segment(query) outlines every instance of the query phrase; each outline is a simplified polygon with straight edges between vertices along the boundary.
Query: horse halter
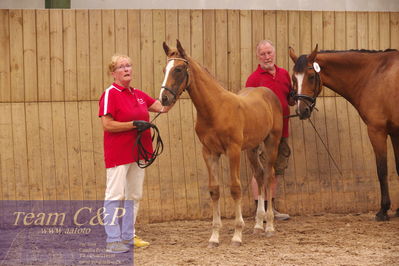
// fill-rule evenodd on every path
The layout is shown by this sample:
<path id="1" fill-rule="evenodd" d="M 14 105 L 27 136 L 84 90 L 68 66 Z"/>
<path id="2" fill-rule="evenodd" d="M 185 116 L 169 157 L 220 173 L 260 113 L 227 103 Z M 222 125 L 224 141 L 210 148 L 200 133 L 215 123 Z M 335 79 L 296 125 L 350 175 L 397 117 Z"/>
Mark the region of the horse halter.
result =
<path id="1" fill-rule="evenodd" d="M 316 99 L 317 97 L 316 92 L 321 85 L 322 85 L 321 80 L 321 78 L 319 72 L 315 70 L 313 66 L 309 66 L 308 69 L 313 69 L 315 73 L 315 78 L 317 82 L 316 83 L 313 92 L 314 92 L 313 96 L 309 96 L 304 94 L 297 94 L 292 88 L 289 93 L 289 94 L 296 102 L 299 100 L 305 100 L 304 103 L 307 104 L 310 109 L 310 112 L 312 112 L 315 107 L 316 103 Z M 310 103 L 310 104 L 308 103 L 309 101 Z"/>
<path id="2" fill-rule="evenodd" d="M 162 89 L 164 89 L 169 92 L 173 95 L 174 99 L 176 99 L 186 90 L 188 90 L 189 86 L 189 76 L 190 78 L 188 71 L 188 67 L 186 71 L 187 76 L 186 81 L 186 87 L 181 91 L 179 95 L 176 94 L 172 89 L 165 86 L 161 86 Z M 167 61 L 175 60 L 179 60 L 185 62 L 188 66 L 189 64 L 188 60 L 181 58 L 169 58 Z"/>

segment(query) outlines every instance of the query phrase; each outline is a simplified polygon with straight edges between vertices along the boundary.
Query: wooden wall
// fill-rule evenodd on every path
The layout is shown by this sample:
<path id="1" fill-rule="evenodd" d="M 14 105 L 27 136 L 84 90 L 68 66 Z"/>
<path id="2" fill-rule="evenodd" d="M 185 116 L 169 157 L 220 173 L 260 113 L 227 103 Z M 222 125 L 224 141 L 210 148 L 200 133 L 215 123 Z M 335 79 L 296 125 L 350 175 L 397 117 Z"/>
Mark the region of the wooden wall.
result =
<path id="1" fill-rule="evenodd" d="M 177 38 L 190 54 L 208 68 L 230 91 L 238 91 L 245 83 L 247 77 L 257 65 L 254 49 L 260 39 L 271 39 L 277 47 L 277 64 L 291 70 L 292 64 L 288 56 L 288 46 L 294 47 L 297 53 L 309 53 L 316 43 L 322 49 L 348 49 L 359 48 L 372 49 L 399 48 L 399 13 L 218 10 L 0 10 L 0 199 L 34 200 L 103 199 L 105 178 L 102 148 L 102 129 L 97 115 L 99 98 L 102 92 L 112 81 L 105 68 L 114 52 L 129 54 L 134 62 L 134 85 L 154 97 L 158 96 L 165 63 L 162 42 L 166 40 L 173 47 Z M 314 124 L 344 174 L 339 174 L 318 137 L 308 121 L 291 120 L 292 158 L 284 180 L 279 181 L 279 208 L 292 214 L 328 212 L 357 212 L 375 210 L 379 205 L 379 191 L 372 151 L 365 127 L 353 107 L 328 89 L 324 91 L 317 104 L 318 111 L 313 117 Z M 201 154 L 201 146 L 194 133 L 195 109 L 185 94 L 172 110 L 156 120 L 166 148 L 154 165 L 147 170 L 144 197 L 140 214 L 140 221 L 149 222 L 210 217 L 210 199 L 207 189 L 207 174 Z M 220 169 L 220 177 L 223 182 L 221 206 L 223 215 L 230 217 L 233 213 L 229 189 L 228 165 L 223 158 Z M 244 191 L 244 213 L 249 216 L 254 210 L 249 183 L 251 175 L 244 157 L 241 172 Z M 393 205 L 399 207 L 399 182 L 393 166 L 392 148 L 390 146 L 389 177 Z"/>

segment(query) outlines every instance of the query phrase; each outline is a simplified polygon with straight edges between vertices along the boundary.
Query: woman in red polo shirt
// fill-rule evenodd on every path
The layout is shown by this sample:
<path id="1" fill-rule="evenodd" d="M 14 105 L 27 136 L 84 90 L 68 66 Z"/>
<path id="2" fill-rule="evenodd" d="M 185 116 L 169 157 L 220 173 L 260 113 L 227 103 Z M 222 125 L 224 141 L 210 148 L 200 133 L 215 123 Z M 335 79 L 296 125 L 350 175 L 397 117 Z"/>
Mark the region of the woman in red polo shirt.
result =
<path id="1" fill-rule="evenodd" d="M 137 128 L 132 123 L 138 120 L 149 121 L 149 111 L 156 112 L 167 112 L 170 107 L 164 107 L 161 103 L 140 90 L 130 87 L 130 83 L 132 79 L 132 61 L 127 55 L 114 55 L 109 65 L 109 70 L 114 79 L 113 84 L 104 91 L 99 102 L 99 115 L 101 119 L 104 131 L 104 155 L 107 177 L 104 207 L 105 213 L 104 219 L 107 236 L 107 244 L 106 251 L 112 253 L 121 253 L 129 251 L 129 246 L 142 247 L 150 244 L 136 236 L 134 232 L 134 226 L 143 189 L 144 175 L 144 170 L 135 163 L 139 159 L 135 143 L 137 135 Z M 148 129 L 143 131 L 141 141 L 145 149 L 152 152 L 151 131 Z M 125 199 L 124 206 L 126 212 L 123 216 L 121 228 L 117 220 L 113 218 L 122 199 Z"/>

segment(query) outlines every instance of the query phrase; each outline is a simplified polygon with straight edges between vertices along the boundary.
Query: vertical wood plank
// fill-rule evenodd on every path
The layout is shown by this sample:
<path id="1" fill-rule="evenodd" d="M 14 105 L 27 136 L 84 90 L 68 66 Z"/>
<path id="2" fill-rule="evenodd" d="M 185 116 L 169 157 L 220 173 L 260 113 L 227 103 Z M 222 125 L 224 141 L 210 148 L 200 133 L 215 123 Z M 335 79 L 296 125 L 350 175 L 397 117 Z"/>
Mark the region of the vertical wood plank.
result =
<path id="1" fill-rule="evenodd" d="M 379 13 L 375 12 L 369 12 L 368 15 L 368 37 L 369 35 L 368 42 L 368 49 L 377 50 L 381 49 L 380 48 L 379 44 L 380 34 L 379 36 L 380 30 L 379 17 Z"/>
<path id="2" fill-rule="evenodd" d="M 228 35 L 227 37 L 228 28 L 227 21 L 228 19 L 226 10 L 215 10 L 215 32 L 217 33 L 215 37 L 216 47 L 216 65 L 215 74 L 217 78 L 227 90 L 228 88 Z"/>
<path id="3" fill-rule="evenodd" d="M 390 13 L 390 36 L 391 38 L 390 47 L 394 49 L 399 49 L 399 12 L 394 12 Z"/>
<path id="4" fill-rule="evenodd" d="M 78 123 L 79 135 L 75 137 L 79 140 L 79 144 L 78 148 L 80 152 L 80 159 L 77 155 L 76 157 L 81 163 L 81 176 L 82 188 L 83 192 L 82 199 L 87 200 L 97 200 L 96 191 L 96 179 L 94 167 L 93 145 L 92 128 L 92 124 L 91 120 L 92 116 L 91 109 L 91 105 L 89 101 L 84 101 L 82 102 L 78 102 Z"/>
<path id="5" fill-rule="evenodd" d="M 357 113 L 354 109 L 353 106 L 348 103 L 347 106 L 347 112 L 349 124 L 350 125 L 349 130 L 350 137 L 351 161 L 351 178 L 346 180 L 346 184 L 348 188 L 347 193 L 351 196 L 351 190 L 353 191 L 352 206 L 354 206 L 356 210 L 360 209 L 359 203 L 361 205 L 363 204 L 359 198 L 357 194 L 357 180 L 359 175 L 358 171 L 362 166 L 361 160 L 362 154 L 359 148 L 359 125 L 360 119 L 357 115 Z M 355 12 L 346 12 L 346 42 L 347 46 L 346 49 L 357 49 L 357 17 Z"/>
<path id="6" fill-rule="evenodd" d="M 197 136 L 195 139 L 195 147 L 197 163 L 197 174 L 200 190 L 199 188 L 201 215 L 203 217 L 209 217 L 211 214 L 210 200 L 208 186 L 208 175 L 205 164 L 202 154 L 202 145 Z M 182 32 L 179 26 L 179 37 L 183 34 L 189 37 L 191 31 L 191 55 L 199 64 L 203 65 L 204 61 L 203 32 L 203 23 L 202 12 L 198 11 L 191 11 L 190 28 L 191 28 L 190 32 Z M 187 112 L 187 114 L 193 114 L 193 118 L 195 121 L 196 113 L 195 108 L 188 105 L 181 105 L 181 112 Z M 196 25 L 201 25 L 197 29 Z M 186 110 L 182 109 L 184 107 L 188 108 Z"/>
<path id="7" fill-rule="evenodd" d="M 354 199 L 353 188 L 350 186 L 352 181 L 351 168 L 350 166 L 352 162 L 351 159 L 350 141 L 347 137 L 349 130 L 347 104 L 345 99 L 336 94 L 336 98 L 337 122 L 339 150 L 340 151 L 339 158 L 340 162 L 339 166 L 342 172 L 343 177 L 339 178 L 340 182 L 337 184 L 342 187 L 341 189 L 343 194 L 339 199 L 340 201 L 337 205 L 337 211 L 341 212 L 345 212 L 349 210 L 354 210 L 354 206 L 352 203 Z M 335 25 L 334 30 L 335 34 L 334 43 L 334 48 L 338 50 L 346 50 L 346 16 L 345 12 L 335 12 Z M 347 206 L 351 206 L 348 209 Z"/>
<path id="8" fill-rule="evenodd" d="M 277 11 L 264 10 L 264 39 L 272 41 L 276 46 L 277 40 Z"/>
<path id="9" fill-rule="evenodd" d="M 37 76 L 38 96 L 38 101 L 51 101 L 51 71 L 50 54 L 51 56 L 50 47 L 50 31 L 49 10 L 36 10 L 36 28 L 37 56 L 37 73 L 41 74 Z"/>
<path id="10" fill-rule="evenodd" d="M 10 103 L 0 103 L 0 111 L 2 115 L 0 117 L 0 163 L 2 194 L 2 200 L 16 200 L 16 183 L 14 161 L 13 127 L 12 122 L 12 109 Z"/>
<path id="11" fill-rule="evenodd" d="M 252 64 L 252 41 L 251 43 L 252 37 L 252 19 L 250 10 L 241 10 L 240 13 L 240 58 L 241 72 L 240 76 L 241 78 L 240 85 L 237 89 L 239 90 L 245 86 L 246 81 L 248 77 L 253 71 Z"/>
<path id="12" fill-rule="evenodd" d="M 103 48 L 102 35 L 102 19 L 101 10 L 89 10 L 89 33 L 90 39 L 89 43 L 90 73 L 90 100 L 98 100 L 103 92 L 108 86 L 104 86 L 103 77 L 103 71 L 107 68 L 110 58 L 103 58 L 102 52 Z"/>
<path id="13" fill-rule="evenodd" d="M 127 10 L 115 10 L 115 49 L 116 53 L 124 54 L 128 54 L 128 35 L 127 24 L 128 20 L 127 15 Z"/>
<path id="14" fill-rule="evenodd" d="M 24 103 L 13 103 L 11 109 L 12 107 L 12 117 L 11 115 L 12 123 L 13 144 L 14 156 L 14 165 L 16 188 L 16 200 L 27 200 L 31 199 L 30 195 L 29 182 L 28 159 L 27 155 L 26 124 L 25 107 Z"/>
<path id="15" fill-rule="evenodd" d="M 264 34 L 264 29 L 270 27 L 270 25 L 265 26 L 264 23 L 264 11 L 262 10 L 252 10 L 252 50 L 251 48 L 252 56 L 252 70 L 256 69 L 258 64 L 258 60 L 256 54 L 256 49 L 257 45 L 260 41 L 265 39 Z"/>
<path id="16" fill-rule="evenodd" d="M 77 100 L 90 100 L 90 52 L 89 47 L 90 43 L 89 22 L 89 10 L 76 10 L 76 52 L 77 56 L 76 61 L 77 67 L 76 65 L 77 76 L 76 74 L 77 86 Z"/>
<path id="17" fill-rule="evenodd" d="M 103 50 L 102 52 L 103 62 L 107 63 L 110 62 L 112 56 L 115 52 L 115 17 L 114 10 L 102 10 L 102 34 Z M 113 79 L 109 72 L 108 68 L 104 66 L 103 69 L 103 88 L 107 88 L 113 81 Z"/>
<path id="18" fill-rule="evenodd" d="M 225 89 L 228 89 L 229 83 L 228 72 L 229 74 L 228 56 L 229 52 L 228 47 L 228 17 L 227 10 L 215 10 L 215 32 L 217 33 L 215 38 L 216 46 L 216 66 L 215 75 L 217 79 L 221 82 Z M 228 184 L 228 172 L 226 169 L 226 165 L 227 163 L 223 155 L 219 162 L 219 169 L 218 173 L 220 196 L 220 207 L 222 216 L 226 216 L 226 209 L 231 207 L 226 207 L 226 202 L 230 204 L 230 190 Z M 198 159 L 202 159 L 202 155 L 199 155 Z M 202 181 L 206 183 L 206 180 Z"/>
<path id="19" fill-rule="evenodd" d="M 293 214 L 303 209 L 302 198 L 300 197 L 306 197 L 307 187 L 308 186 L 304 179 L 306 178 L 306 170 L 301 175 L 299 171 L 297 176 L 296 173 L 296 167 L 301 167 L 304 171 L 305 165 L 303 162 L 305 155 L 304 153 L 300 154 L 293 150 L 294 145 L 297 147 L 303 146 L 303 137 L 302 122 L 297 119 L 290 119 L 289 123 L 290 125 L 290 134 L 289 143 L 292 151 L 289 163 L 289 169 L 286 170 L 284 174 L 284 180 L 279 180 L 279 191 L 278 195 L 284 195 L 284 197 L 279 196 L 278 198 L 285 201 L 282 202 L 289 213 Z M 300 52 L 298 48 L 300 44 L 300 30 L 302 26 L 299 13 L 290 11 L 288 19 L 288 37 L 289 46 L 295 48 L 297 53 Z M 289 63 L 290 67 L 288 71 L 292 70 L 292 61 L 290 58 Z M 301 182 L 301 187 L 297 187 L 298 182 Z M 302 189 L 303 194 L 297 190 Z M 299 180 L 296 179 L 300 176 Z M 303 153 L 304 149 L 302 149 Z"/>
<path id="20" fill-rule="evenodd" d="M 362 210 L 367 210 L 371 201 L 369 198 L 369 185 L 371 180 L 370 178 L 370 174 L 372 170 L 373 160 L 369 160 L 368 157 L 371 151 L 370 148 L 370 144 L 366 127 L 363 121 L 360 121 L 361 139 L 363 162 L 364 167 L 362 169 L 360 178 L 358 181 L 358 188 L 359 188 L 363 204 Z M 369 39 L 368 16 L 368 12 L 357 12 L 357 32 L 358 36 L 357 40 L 359 49 L 369 49 Z"/>
<path id="21" fill-rule="evenodd" d="M 10 44 L 12 44 L 10 47 L 10 78 L 11 96 L 11 100 L 15 102 L 19 102 L 24 101 L 24 79 L 23 46 L 23 19 L 21 10 L 9 10 L 10 40 Z"/>
<path id="22" fill-rule="evenodd" d="M 240 90 L 245 87 L 246 81 L 248 77 L 253 71 L 252 66 L 252 54 L 253 56 L 252 47 L 252 14 L 250 10 L 240 10 L 240 51 L 241 79 L 240 86 L 236 89 Z M 253 206 L 253 199 L 251 191 L 251 184 L 252 178 L 251 171 L 247 171 L 247 160 L 245 152 L 241 152 L 240 163 L 240 176 L 242 192 L 242 197 L 243 215 L 249 215 L 249 209 L 251 208 L 246 208 L 246 206 Z"/>
<path id="23" fill-rule="evenodd" d="M 335 19 L 334 12 L 332 11 L 323 11 L 322 15 L 323 25 L 323 49 L 328 50 L 333 50 L 334 48 L 334 36 L 335 31 L 334 29 L 335 23 Z M 321 96 L 334 96 L 337 94 L 325 86 L 324 86 L 323 91 Z"/>
<path id="24" fill-rule="evenodd" d="M 129 45 L 128 49 L 128 53 L 132 60 L 133 68 L 132 78 L 131 85 L 137 88 L 141 88 L 141 72 L 142 74 L 141 67 L 141 38 L 139 38 L 141 29 L 140 12 L 139 10 L 128 10 L 128 41 Z"/>
<path id="25" fill-rule="evenodd" d="M 25 9 L 23 12 L 23 26 L 24 66 L 24 77 L 25 101 L 37 101 L 38 97 L 37 68 L 37 60 L 36 37 L 36 15 L 35 10 L 29 10 Z"/>
<path id="26" fill-rule="evenodd" d="M 319 206 L 315 206 L 317 211 L 326 211 L 331 210 L 331 188 L 329 187 L 331 184 L 329 162 L 325 149 L 320 139 L 316 135 L 316 153 L 318 158 L 319 176 L 319 192 L 320 190 Z M 323 28 L 323 12 L 317 11 L 312 11 L 312 51 L 317 43 L 319 49 L 324 49 Z M 322 138 L 326 144 L 327 137 L 325 129 L 325 107 L 323 99 L 319 97 L 319 100 L 317 106 L 321 112 L 317 112 L 313 114 L 314 119 L 314 123 Z"/>
<path id="27" fill-rule="evenodd" d="M 68 149 L 66 139 L 67 139 L 66 135 L 65 110 L 65 103 L 61 102 L 52 102 L 52 128 L 54 136 L 54 146 L 55 170 L 55 178 L 56 188 L 57 200 L 70 200 L 70 178 L 68 172 L 68 157 L 67 159 Z"/>
<path id="28" fill-rule="evenodd" d="M 359 49 L 368 49 L 368 14 L 365 12 L 358 12 L 357 15 L 357 36 L 358 34 L 357 42 L 358 40 L 357 47 Z"/>
<path id="29" fill-rule="evenodd" d="M 39 122 L 38 103 L 28 103 L 25 105 L 26 111 L 26 129 L 29 133 L 29 137 L 27 139 L 27 157 L 29 180 L 29 194 L 31 200 L 43 200 L 43 183 L 41 163 L 40 143 Z"/>
<path id="30" fill-rule="evenodd" d="M 340 154 L 340 161 L 339 166 L 341 170 L 343 175 L 342 182 L 343 191 L 344 195 L 342 196 L 340 204 L 343 205 L 337 211 L 348 212 L 352 212 L 356 210 L 355 190 L 354 181 L 352 170 L 352 156 L 351 141 L 348 135 L 351 131 L 350 127 L 351 127 L 349 118 L 348 107 L 349 103 L 342 97 L 338 97 L 336 100 L 337 110 L 340 110 L 337 113 L 338 139 Z"/>
<path id="31" fill-rule="evenodd" d="M 141 90 L 145 92 L 150 95 L 152 94 L 154 85 L 153 74 L 154 65 L 153 44 L 153 14 L 151 10 L 141 10 L 140 12 L 141 24 L 141 33 L 140 37 L 141 41 L 141 58 L 143 59 L 141 62 L 141 75 L 142 85 Z M 150 178 L 154 178 L 157 174 L 155 169 L 150 167 L 146 171 L 146 178 L 144 186 L 144 194 L 143 199 L 141 203 L 143 207 L 139 217 L 143 221 L 149 221 L 149 214 L 147 210 L 149 209 L 148 181 Z M 173 197 L 173 189 L 170 195 Z"/>
<path id="32" fill-rule="evenodd" d="M 5 102 L 11 100 L 10 74 L 10 43 L 9 14 L 9 10 L 1 9 L 0 12 L 0 58 L 3 58 L 0 61 L 0 102 Z"/>
<path id="33" fill-rule="evenodd" d="M 77 41 L 76 36 L 76 19 L 75 10 L 63 10 L 63 26 L 64 60 L 64 80 L 65 100 L 70 101 L 74 101 L 78 99 L 77 82 L 77 49 L 76 45 Z"/>
<path id="34" fill-rule="evenodd" d="M 162 178 L 168 182 L 170 181 L 172 174 L 170 167 L 169 161 L 164 154 L 161 156 L 163 160 L 163 166 L 166 166 L 165 172 L 160 169 L 161 161 L 161 157 L 152 165 L 153 174 L 152 178 L 147 178 L 148 190 L 149 205 L 149 221 L 158 221 L 162 220 L 162 210 L 161 205 L 162 203 L 160 191 L 160 179 Z M 162 43 L 165 39 L 165 11 L 161 10 L 153 10 L 153 41 L 154 45 L 153 49 L 154 57 L 154 86 L 152 94 L 153 97 L 157 97 L 157 93 L 161 85 L 163 78 L 163 68 L 165 65 L 165 54 L 162 48 Z M 167 118 L 166 115 L 160 115 L 166 119 L 160 120 L 161 116 L 157 118 L 156 122 L 164 140 L 165 140 L 164 145 L 165 149 L 169 152 L 170 144 L 167 140 L 169 137 L 169 133 L 167 128 Z M 165 138 L 165 130 L 167 135 Z M 170 159 L 170 154 L 168 154 Z"/>
<path id="35" fill-rule="evenodd" d="M 190 19 L 190 26 L 181 28 L 179 25 L 179 39 L 190 39 L 190 34 L 191 36 L 190 45 L 189 49 L 192 56 L 199 64 L 203 65 L 204 60 L 203 41 L 203 30 L 202 26 L 196 29 L 196 23 L 200 23 L 200 25 L 203 25 L 202 15 L 200 11 L 191 12 Z M 201 217 L 210 217 L 211 213 L 210 200 L 208 186 L 208 175 L 205 164 L 202 154 L 202 145 L 197 137 L 195 137 L 195 154 L 197 162 L 197 176 L 199 185 L 200 205 Z M 194 121 L 196 116 L 196 110 L 194 107 L 190 108 L 188 104 L 181 106 L 181 112 L 187 112 L 187 114 L 192 113 Z M 187 110 L 182 110 L 182 106 L 188 108 Z M 186 52 L 188 47 L 186 46 Z M 179 22 L 180 25 L 180 19 Z"/>
<path id="36" fill-rule="evenodd" d="M 103 130 L 101 121 L 98 116 L 98 112 L 99 106 L 97 101 L 91 101 L 91 112 L 92 118 L 91 123 L 92 127 L 93 141 L 92 146 L 93 152 L 94 166 L 93 164 L 96 183 L 96 200 L 103 200 L 105 196 L 105 187 L 106 175 L 104 158 L 103 151 Z"/>
<path id="37" fill-rule="evenodd" d="M 157 120 L 157 125 L 159 122 L 159 128 L 163 138 L 165 139 L 165 151 L 159 159 L 159 190 L 161 203 L 160 204 L 162 217 L 160 219 L 173 219 L 175 212 L 174 208 L 173 185 L 173 171 L 171 163 L 171 159 L 173 155 L 171 151 L 172 149 L 171 138 L 174 138 L 169 130 L 171 119 L 170 112 L 166 115 L 161 115 Z M 165 14 L 165 26 L 164 33 L 166 42 L 170 47 L 174 47 L 178 38 L 178 10 L 167 10 Z M 162 48 L 160 46 L 155 48 L 161 49 L 163 54 L 162 61 L 162 67 L 166 66 L 166 61 L 165 54 Z M 163 73 L 159 73 L 157 77 L 163 79 Z M 179 108 L 179 102 L 177 102 L 173 109 Z M 158 192 L 152 191 L 153 195 Z M 153 219 L 157 218 L 154 213 Z"/>
<path id="38" fill-rule="evenodd" d="M 64 71 L 63 38 L 63 21 L 62 10 L 53 10 L 50 13 L 50 56 L 51 78 L 51 99 L 54 101 L 60 101 L 64 100 Z"/>
<path id="39" fill-rule="evenodd" d="M 70 193 L 71 199 L 83 200 L 82 168 L 81 153 L 79 131 L 79 125 L 78 102 L 65 102 L 65 121 L 66 131 L 67 153 L 68 167 L 69 183 Z"/>
<path id="40" fill-rule="evenodd" d="M 216 56 L 215 41 L 216 37 L 215 20 L 215 10 L 204 10 L 202 15 L 203 17 L 203 47 L 204 53 L 203 58 L 204 56 L 204 65 L 214 76 L 216 73 L 216 59 L 215 61 Z"/>
<path id="41" fill-rule="evenodd" d="M 276 64 L 283 68 L 288 69 L 288 11 L 277 11 L 276 16 L 276 35 L 277 33 L 275 45 L 276 49 Z"/>
<path id="42" fill-rule="evenodd" d="M 233 92 L 237 92 L 241 86 L 240 67 L 241 62 L 240 61 L 240 33 L 238 29 L 240 28 L 240 18 L 238 10 L 228 10 L 228 48 L 229 56 L 228 54 L 229 78 L 229 82 L 228 89 Z"/>
<path id="43" fill-rule="evenodd" d="M 43 184 L 43 200 L 56 200 L 57 198 L 55 176 L 56 178 L 56 168 L 54 154 L 54 140 L 52 126 L 52 110 L 51 103 L 47 102 L 39 103 L 38 109 L 39 113 L 39 126 L 40 146 L 41 164 Z"/>

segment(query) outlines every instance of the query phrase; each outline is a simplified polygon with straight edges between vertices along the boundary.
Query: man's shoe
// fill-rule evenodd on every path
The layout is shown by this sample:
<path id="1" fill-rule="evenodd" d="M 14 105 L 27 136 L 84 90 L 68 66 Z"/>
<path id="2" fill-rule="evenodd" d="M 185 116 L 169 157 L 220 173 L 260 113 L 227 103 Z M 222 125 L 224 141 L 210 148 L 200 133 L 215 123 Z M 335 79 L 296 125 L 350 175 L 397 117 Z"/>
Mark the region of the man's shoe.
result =
<path id="1" fill-rule="evenodd" d="M 273 209 L 275 219 L 278 220 L 283 221 L 281 220 L 286 220 L 290 219 L 290 218 L 289 214 L 279 213 L 277 210 Z"/>
<path id="2" fill-rule="evenodd" d="M 124 253 L 129 251 L 129 248 L 124 244 L 120 241 L 115 241 L 117 242 L 111 242 L 107 243 L 106 248 L 106 252 L 111 253 Z"/>
<path id="3" fill-rule="evenodd" d="M 135 237 L 129 240 L 124 240 L 122 241 L 124 244 L 133 246 L 134 245 L 136 247 L 145 247 L 150 245 L 150 243 L 143 240 L 137 236 L 135 236 Z"/>

